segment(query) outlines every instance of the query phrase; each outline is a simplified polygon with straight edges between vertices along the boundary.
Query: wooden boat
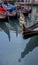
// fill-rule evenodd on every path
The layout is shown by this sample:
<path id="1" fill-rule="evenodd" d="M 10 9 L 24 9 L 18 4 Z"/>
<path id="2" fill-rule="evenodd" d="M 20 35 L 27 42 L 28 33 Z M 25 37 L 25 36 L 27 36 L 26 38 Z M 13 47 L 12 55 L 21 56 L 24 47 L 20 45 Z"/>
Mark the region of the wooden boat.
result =
<path id="1" fill-rule="evenodd" d="M 19 18 L 20 14 L 15 10 L 11 11 L 7 11 L 7 16 L 10 18 L 15 18 L 15 19 Z"/>
<path id="2" fill-rule="evenodd" d="M 33 29 L 38 28 L 38 23 L 37 23 L 33 25 L 29 27 L 27 28 L 29 29 Z"/>
<path id="3" fill-rule="evenodd" d="M 36 35 L 38 35 L 38 23 L 36 24 L 35 25 L 28 28 L 28 30 L 23 24 L 23 38 L 26 39 Z"/>
<path id="4" fill-rule="evenodd" d="M 7 13 L 9 14 L 6 15 L 10 18 L 17 18 L 17 14 L 16 11 L 11 11 L 13 12 L 8 11 Z"/>
<path id="5" fill-rule="evenodd" d="M 28 16 L 32 11 L 32 9 L 27 10 L 29 9 L 23 9 L 22 12 L 25 16 Z"/>
<path id="6" fill-rule="evenodd" d="M 21 10 L 24 15 L 27 16 L 28 16 L 28 13 L 29 15 L 32 11 L 32 7 L 27 8 L 29 7 L 25 8 L 19 4 L 15 5 L 17 6 L 17 10 Z"/>
<path id="7" fill-rule="evenodd" d="M 3 4 L 3 8 L 6 10 L 7 14 L 8 17 L 11 18 L 17 18 L 18 15 L 16 10 L 16 6 L 11 5 L 5 6 L 7 5 Z"/>

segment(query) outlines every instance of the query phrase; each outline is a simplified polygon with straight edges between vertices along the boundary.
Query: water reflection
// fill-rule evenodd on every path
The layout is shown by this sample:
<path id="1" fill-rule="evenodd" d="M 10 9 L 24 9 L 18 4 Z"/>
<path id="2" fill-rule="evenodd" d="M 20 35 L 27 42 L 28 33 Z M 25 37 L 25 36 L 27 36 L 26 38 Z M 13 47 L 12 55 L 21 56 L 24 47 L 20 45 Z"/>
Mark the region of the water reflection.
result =
<path id="1" fill-rule="evenodd" d="M 34 48 L 38 47 L 38 36 L 34 36 L 36 37 L 32 37 L 28 44 L 26 46 L 23 52 L 21 52 L 21 58 L 24 58 L 28 53 L 29 55 L 29 52 L 33 51 Z"/>
<path id="2" fill-rule="evenodd" d="M 27 28 L 38 22 L 38 8 L 34 7 L 33 8 L 32 12 L 29 16 L 25 16 L 25 19 L 26 25 L 25 25 Z"/>
<path id="3" fill-rule="evenodd" d="M 30 51 L 33 51 L 33 49 L 35 49 L 38 46 L 38 36 L 32 37 L 31 40 L 30 39 L 27 39 L 25 40 L 22 38 L 21 34 L 18 35 L 18 28 L 19 28 L 19 23 L 18 20 L 15 19 L 14 21 L 13 19 L 9 19 L 9 21 L 8 22 L 4 22 L 2 21 L 0 22 L 0 28 L 3 29 L 5 31 L 1 33 L 0 34 L 2 34 L 3 36 L 0 35 L 0 65 L 31 65 L 31 64 L 28 64 L 28 60 L 29 60 L 30 56 L 28 56 L 27 58 L 25 58 L 27 60 L 23 61 L 19 64 L 18 59 L 19 59 L 20 62 L 22 58 L 24 58 L 26 55 L 29 54 Z M 28 17 L 25 17 L 26 25 L 28 27 L 38 22 L 38 21 L 35 20 L 34 22 L 32 18 L 33 14 L 30 15 L 30 17 L 28 16 Z M 10 44 L 8 40 L 9 37 L 9 40 L 10 40 L 10 36 L 11 36 L 11 41 L 10 41 Z M 35 59 L 38 58 L 38 51 L 37 51 L 37 57 Z M 4 32 L 6 33 L 4 38 Z M 8 38 L 7 38 L 6 34 L 8 35 Z M 21 53 L 21 58 L 19 59 Z M 32 59 L 36 56 L 33 57 L 31 56 Z M 10 30 L 13 30 L 13 31 L 10 31 Z M 16 33 L 16 36 L 15 36 L 15 33 Z M 35 65 L 35 64 L 32 64 L 32 65 Z M 15 33 L 13 31 L 15 31 Z M 27 64 L 25 64 L 27 62 Z M 36 18 L 37 19 L 38 17 Z M 18 37 L 15 37 L 18 36 Z M 33 60 L 30 60 L 33 61 Z M 1 39 L 1 38 L 3 38 Z M 25 49 L 23 50 L 23 49 Z M 22 52 L 22 51 L 24 51 Z M 35 60 L 34 61 L 35 62 Z M 38 60 L 37 61 L 38 62 Z M 29 62 L 29 63 L 31 63 Z M 38 16 L 38 15 L 37 15 Z M 30 41 L 29 41 L 30 40 Z M 28 43 L 29 42 L 29 43 Z M 36 53 L 36 52 L 35 52 Z M 33 53 L 34 54 L 34 53 Z M 33 62 L 32 62 L 33 63 Z M 36 65 L 37 65 L 37 64 Z"/>
<path id="4" fill-rule="evenodd" d="M 25 26 L 28 27 L 30 26 L 31 20 L 31 16 L 29 17 L 30 16 L 25 16 L 25 22 L 26 22 Z"/>
<path id="5" fill-rule="evenodd" d="M 6 22 L 2 20 L 1 19 L 0 26 L 1 30 L 5 30 L 4 31 L 8 36 L 10 42 L 10 30 L 14 30 L 16 32 L 16 36 L 18 36 L 18 31 L 19 23 L 17 19 L 13 20 L 15 19 L 10 19 L 8 20 L 10 21 Z"/>
<path id="6" fill-rule="evenodd" d="M 11 19 L 10 21 L 9 19 L 9 24 L 13 27 L 13 31 L 14 29 L 16 33 L 16 36 L 18 36 L 18 31 L 19 23 L 18 19 Z"/>
<path id="7" fill-rule="evenodd" d="M 0 23 L 0 27 L 8 36 L 10 42 L 10 32 L 7 26 L 6 26 L 4 21 L 1 21 Z"/>

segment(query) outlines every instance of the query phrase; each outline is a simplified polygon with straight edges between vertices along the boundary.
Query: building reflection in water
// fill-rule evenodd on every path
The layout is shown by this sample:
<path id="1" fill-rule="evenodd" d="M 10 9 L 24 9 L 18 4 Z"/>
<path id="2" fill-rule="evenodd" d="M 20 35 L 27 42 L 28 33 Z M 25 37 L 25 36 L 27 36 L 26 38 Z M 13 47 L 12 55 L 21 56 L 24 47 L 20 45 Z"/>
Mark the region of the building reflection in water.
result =
<path id="1" fill-rule="evenodd" d="M 2 20 L 1 19 L 0 26 L 0 31 L 3 30 L 8 36 L 10 42 L 10 30 L 16 31 L 15 32 L 17 37 L 18 35 L 18 29 L 19 23 L 18 25 L 18 20 L 12 20 L 10 18 L 8 22 L 6 22 Z"/>
<path id="2" fill-rule="evenodd" d="M 16 36 L 18 36 L 18 30 L 19 24 L 18 19 L 11 19 L 10 18 L 9 23 L 12 27 L 15 32 L 16 32 Z"/>
<path id="3" fill-rule="evenodd" d="M 29 52 L 33 51 L 34 48 L 38 47 L 38 36 L 33 36 L 35 37 L 32 37 L 30 41 L 28 43 L 24 49 L 24 50 L 25 51 L 21 52 L 21 58 L 24 58 L 28 53 L 29 55 Z"/>
<path id="4" fill-rule="evenodd" d="M 10 42 L 10 32 L 8 28 L 5 24 L 3 20 L 2 22 L 1 20 L 0 25 L 1 30 L 3 30 L 8 36 Z"/>
<path id="5" fill-rule="evenodd" d="M 32 12 L 29 16 L 25 16 L 25 19 L 26 25 L 25 25 L 27 28 L 38 22 L 38 9 L 34 7 L 32 7 Z"/>

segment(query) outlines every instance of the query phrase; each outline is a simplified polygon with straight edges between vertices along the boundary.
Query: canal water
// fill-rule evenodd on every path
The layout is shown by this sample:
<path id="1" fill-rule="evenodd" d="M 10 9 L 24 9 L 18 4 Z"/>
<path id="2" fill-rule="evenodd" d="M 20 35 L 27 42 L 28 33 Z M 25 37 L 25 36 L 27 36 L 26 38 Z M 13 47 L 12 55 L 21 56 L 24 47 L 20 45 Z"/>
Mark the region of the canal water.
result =
<path id="1" fill-rule="evenodd" d="M 38 65 L 38 35 L 27 39 L 23 39 L 23 38 L 22 34 L 19 33 L 19 29 L 20 29 L 19 25 L 19 21 L 15 19 L 9 19 L 9 21 L 7 22 L 0 21 L 0 65 Z M 31 26 L 36 23 L 38 23 L 38 7 L 34 6 L 36 7 L 31 8 L 33 9 L 31 15 L 30 13 L 28 17 L 25 16 L 25 20 L 26 24 L 25 25 L 27 28 Z"/>

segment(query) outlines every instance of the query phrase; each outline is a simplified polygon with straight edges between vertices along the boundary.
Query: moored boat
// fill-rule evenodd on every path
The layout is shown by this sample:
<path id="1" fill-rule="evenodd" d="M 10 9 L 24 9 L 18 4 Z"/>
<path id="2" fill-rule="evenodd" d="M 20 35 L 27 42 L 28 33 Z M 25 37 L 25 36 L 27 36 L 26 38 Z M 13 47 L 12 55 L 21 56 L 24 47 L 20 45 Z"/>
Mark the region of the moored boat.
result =
<path id="1" fill-rule="evenodd" d="M 22 10 L 22 13 L 26 16 L 28 16 L 30 13 L 31 15 L 32 9 L 26 9 L 26 8 Z"/>
<path id="2" fill-rule="evenodd" d="M 18 14 L 17 13 L 17 9 L 15 8 L 18 8 L 14 5 L 11 5 L 7 6 L 4 4 L 3 3 L 3 8 L 6 10 L 7 14 L 8 17 L 13 18 L 17 18 Z"/>
<path id="3" fill-rule="evenodd" d="M 17 16 L 17 15 L 16 11 L 11 11 L 13 12 L 8 11 L 7 14 L 8 12 L 7 16 L 10 18 L 16 18 Z"/>
<path id="4" fill-rule="evenodd" d="M 16 4 L 17 8 L 17 10 L 21 10 L 21 11 L 25 16 L 29 16 L 27 15 L 31 14 L 32 10 L 32 7 L 25 7 L 24 5 L 24 7 L 19 4 Z"/>
<path id="5" fill-rule="evenodd" d="M 23 24 L 23 34 L 22 34 L 24 39 L 26 39 L 36 35 L 38 35 L 38 24 L 37 26 L 38 23 L 32 27 L 26 28 Z"/>

